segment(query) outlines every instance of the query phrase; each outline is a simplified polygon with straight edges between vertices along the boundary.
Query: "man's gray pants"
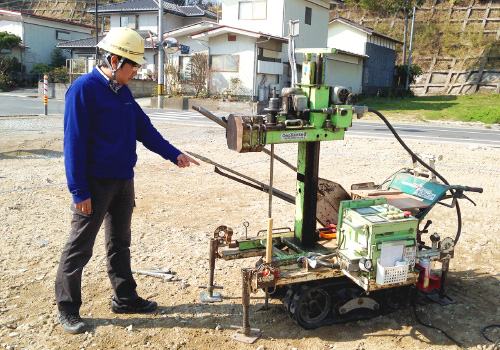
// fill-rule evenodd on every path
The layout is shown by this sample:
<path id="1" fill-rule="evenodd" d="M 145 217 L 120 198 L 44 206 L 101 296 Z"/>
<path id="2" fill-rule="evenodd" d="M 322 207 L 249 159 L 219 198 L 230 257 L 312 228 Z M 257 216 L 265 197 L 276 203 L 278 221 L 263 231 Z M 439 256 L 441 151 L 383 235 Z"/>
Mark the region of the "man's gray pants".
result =
<path id="1" fill-rule="evenodd" d="M 83 268 L 91 258 L 94 244 L 97 234 L 104 220 L 105 223 L 105 238 L 107 265 L 107 270 L 114 292 L 115 299 L 122 302 L 137 300 L 136 284 L 131 271 L 130 251 L 131 235 L 131 221 L 134 205 L 134 180 L 88 178 L 91 199 L 92 213 L 88 215 L 76 210 L 74 204 L 71 208 L 73 212 L 70 235 L 62 253 L 56 278 L 55 293 L 59 312 L 64 315 L 79 313 L 82 302 L 81 297 L 81 285 Z"/>

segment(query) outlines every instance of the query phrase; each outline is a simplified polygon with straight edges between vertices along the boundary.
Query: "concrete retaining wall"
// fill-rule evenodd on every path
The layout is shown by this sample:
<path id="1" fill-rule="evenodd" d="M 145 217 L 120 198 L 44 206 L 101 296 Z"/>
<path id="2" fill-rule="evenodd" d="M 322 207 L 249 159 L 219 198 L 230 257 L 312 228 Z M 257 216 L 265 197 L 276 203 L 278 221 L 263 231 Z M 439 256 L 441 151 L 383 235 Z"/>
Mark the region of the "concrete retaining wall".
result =
<path id="1" fill-rule="evenodd" d="M 148 97 L 152 96 L 157 90 L 157 82 L 147 80 L 143 80 L 133 79 L 128 85 L 131 90 L 133 95 L 135 98 Z M 65 100 L 65 94 L 71 83 L 48 83 L 48 99 L 54 99 Z M 38 97 L 43 98 L 43 82 L 38 82 Z"/>
<path id="2" fill-rule="evenodd" d="M 174 97 L 170 98 L 164 98 L 164 109 L 186 110 L 190 110 L 192 106 L 202 107 L 215 114 L 219 113 L 255 115 L 256 114 L 264 114 L 264 108 L 268 107 L 268 101 L 250 102 L 236 102 L 207 99 L 198 99 L 187 97 Z M 157 90 L 157 83 L 152 81 L 138 80 L 132 80 L 129 86 L 135 98 L 146 97 L 152 96 L 153 92 Z M 65 94 L 70 85 L 69 83 L 50 83 L 48 86 L 48 99 L 65 100 Z M 39 82 L 38 87 L 38 96 L 43 99 L 43 82 Z M 151 97 L 151 107 L 156 108 L 158 101 L 156 96 Z"/>
<path id="3" fill-rule="evenodd" d="M 269 106 L 267 101 L 257 102 L 236 102 L 205 99 L 198 99 L 186 97 L 181 97 L 179 98 L 164 98 L 164 109 L 169 109 L 190 110 L 192 106 L 202 107 L 215 114 L 220 113 L 249 114 L 247 115 L 264 114 L 263 109 Z M 156 96 L 151 98 L 151 107 L 156 108 L 158 101 Z"/>

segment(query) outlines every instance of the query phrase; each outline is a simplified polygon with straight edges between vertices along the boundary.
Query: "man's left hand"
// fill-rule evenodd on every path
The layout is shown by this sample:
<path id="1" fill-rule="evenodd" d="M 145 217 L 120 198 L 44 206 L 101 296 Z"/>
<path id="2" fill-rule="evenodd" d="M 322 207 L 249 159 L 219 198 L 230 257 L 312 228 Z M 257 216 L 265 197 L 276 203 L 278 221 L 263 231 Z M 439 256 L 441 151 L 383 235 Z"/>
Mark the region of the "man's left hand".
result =
<path id="1" fill-rule="evenodd" d="M 196 160 L 185 154 L 180 154 L 177 158 L 177 164 L 180 168 L 189 167 L 191 162 L 192 163 L 195 164 L 199 166 L 200 165 Z"/>

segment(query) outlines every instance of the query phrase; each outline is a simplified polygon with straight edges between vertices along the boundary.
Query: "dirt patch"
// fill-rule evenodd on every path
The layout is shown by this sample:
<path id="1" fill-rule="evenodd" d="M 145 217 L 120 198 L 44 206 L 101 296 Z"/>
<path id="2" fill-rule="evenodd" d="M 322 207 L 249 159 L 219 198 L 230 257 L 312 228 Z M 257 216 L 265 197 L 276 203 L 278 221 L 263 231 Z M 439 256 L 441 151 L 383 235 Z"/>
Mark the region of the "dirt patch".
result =
<path id="1" fill-rule="evenodd" d="M 201 304 L 198 286 L 208 284 L 208 240 L 219 225 L 232 226 L 236 236 L 245 234 L 244 221 L 250 222 L 249 236 L 267 227 L 267 195 L 214 174 L 213 167 L 206 165 L 181 170 L 139 145 L 136 175 L 136 208 L 133 220 L 132 264 L 134 269 L 170 268 L 178 273 L 179 281 L 165 282 L 157 278 L 139 275 L 137 279 L 139 295 L 158 301 L 158 313 L 147 315 L 115 315 L 108 309 L 112 292 L 107 276 L 102 231 L 98 236 L 93 257 L 84 271 L 82 316 L 93 326 L 88 333 L 74 336 L 64 333 L 55 318 L 54 281 L 58 260 L 69 231 L 71 197 L 66 189 L 63 157 L 41 157 L 45 152 L 37 151 L 37 157 L 20 157 L 18 151 L 47 150 L 44 154 L 58 155 L 62 150 L 62 118 L 17 118 L 0 119 L 0 153 L 11 156 L 0 159 L 0 346 L 11 349 L 208 349 L 212 348 L 259 349 L 456 349 L 455 345 L 442 334 L 418 324 L 411 308 L 373 319 L 306 331 L 295 325 L 279 301 L 271 300 L 270 311 L 261 311 L 265 295 L 261 292 L 251 296 L 251 326 L 265 330 L 263 337 L 252 345 L 232 342 L 230 325 L 241 325 L 241 268 L 253 266 L 256 259 L 216 262 L 215 284 L 223 286 L 223 303 L 209 305 Z M 456 145 L 407 142 L 414 151 L 445 156 L 438 169 L 450 183 L 483 187 L 484 193 L 471 195 L 477 206 L 462 200 L 463 232 L 452 261 L 448 294 L 459 302 L 444 308 L 433 304 L 418 307 L 418 314 L 423 321 L 443 329 L 468 348 L 481 349 L 491 346 L 480 334 L 481 327 L 500 322 L 500 264 L 500 217 L 500 150 L 492 148 L 472 148 Z M 346 137 L 346 141 L 322 142 L 320 176 L 338 182 L 348 189 L 352 183 L 372 181 L 379 183 L 392 173 L 409 164 L 409 158 L 395 140 Z M 265 153 L 238 154 L 227 149 L 223 128 L 199 128 L 157 123 L 158 130 L 177 147 L 197 153 L 263 181 L 268 182 L 269 161 Z M 438 232 L 441 237 L 455 237 L 456 221 L 453 209 L 440 207 L 432 211 L 430 233 Z M 293 226 L 294 207 L 276 198 L 272 204 L 275 227 Z M 293 195 L 295 187 L 295 173 L 277 163 L 274 178 L 276 188 Z M 291 163 L 296 163 L 297 145 L 276 145 L 276 152 Z M 500 330 L 488 334 L 493 339 L 500 338 Z"/>

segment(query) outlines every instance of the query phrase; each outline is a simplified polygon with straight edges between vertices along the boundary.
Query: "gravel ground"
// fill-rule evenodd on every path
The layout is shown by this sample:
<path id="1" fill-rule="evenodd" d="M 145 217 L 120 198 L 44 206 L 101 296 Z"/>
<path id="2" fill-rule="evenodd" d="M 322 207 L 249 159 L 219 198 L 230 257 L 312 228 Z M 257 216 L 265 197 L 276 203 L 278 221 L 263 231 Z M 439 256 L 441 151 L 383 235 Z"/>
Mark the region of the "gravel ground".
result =
<path id="1" fill-rule="evenodd" d="M 148 315 L 114 315 L 109 309 L 111 290 L 106 271 L 102 231 L 98 236 L 93 257 L 84 271 L 82 317 L 92 325 L 90 331 L 81 335 L 66 335 L 57 323 L 53 287 L 58 260 L 69 231 L 71 197 L 66 189 L 62 151 L 62 116 L 0 118 L 0 327 L 0 345 L 7 349 L 204 349 L 217 348 L 254 349 L 457 349 L 455 345 L 441 333 L 419 325 L 411 307 L 379 318 L 307 331 L 295 326 L 279 301 L 271 300 L 270 311 L 261 311 L 265 298 L 262 291 L 251 296 L 251 326 L 265 330 L 262 338 L 252 345 L 232 342 L 230 325 L 241 325 L 241 268 L 253 266 L 256 259 L 216 262 L 216 284 L 223 286 L 223 302 L 214 306 L 199 303 L 199 285 L 206 285 L 208 278 L 208 241 L 219 224 L 233 227 L 236 236 L 244 235 L 243 221 L 249 221 L 249 236 L 267 227 L 267 195 L 214 174 L 210 165 L 180 169 L 139 145 L 139 159 L 136 169 L 136 208 L 133 220 L 132 264 L 134 269 L 170 268 L 177 273 L 178 280 L 169 282 L 153 277 L 137 275 L 138 290 L 142 297 L 155 299 L 160 306 L 157 313 Z M 479 334 L 483 326 L 500 323 L 500 230 L 500 149 L 419 142 L 407 142 L 414 151 L 445 156 L 437 169 L 453 184 L 484 187 L 484 194 L 470 194 L 477 206 L 462 200 L 463 232 L 452 261 L 449 279 L 449 294 L 458 303 L 445 307 L 429 304 L 418 308 L 418 314 L 422 320 L 444 330 L 468 349 L 486 349 L 492 345 Z M 352 183 L 374 181 L 378 183 L 400 168 L 409 165 L 409 158 L 395 140 L 352 138 L 347 135 L 346 140 L 322 143 L 320 176 L 338 182 L 348 189 Z M 265 182 L 269 179 L 269 162 L 265 153 L 238 154 L 227 149 L 223 128 L 200 128 L 158 123 L 157 127 L 168 140 L 181 149 L 195 152 Z M 454 237 L 456 230 L 454 211 L 440 206 L 432 211 L 430 233 L 437 232 L 443 237 Z M 273 201 L 274 227 L 293 226 L 294 207 L 278 199 Z M 294 173 L 279 164 L 275 166 L 275 187 L 288 193 L 295 193 Z M 296 145 L 278 145 L 275 152 L 294 164 L 296 157 Z M 488 335 L 493 339 L 500 339 L 500 329 L 492 329 Z"/>

